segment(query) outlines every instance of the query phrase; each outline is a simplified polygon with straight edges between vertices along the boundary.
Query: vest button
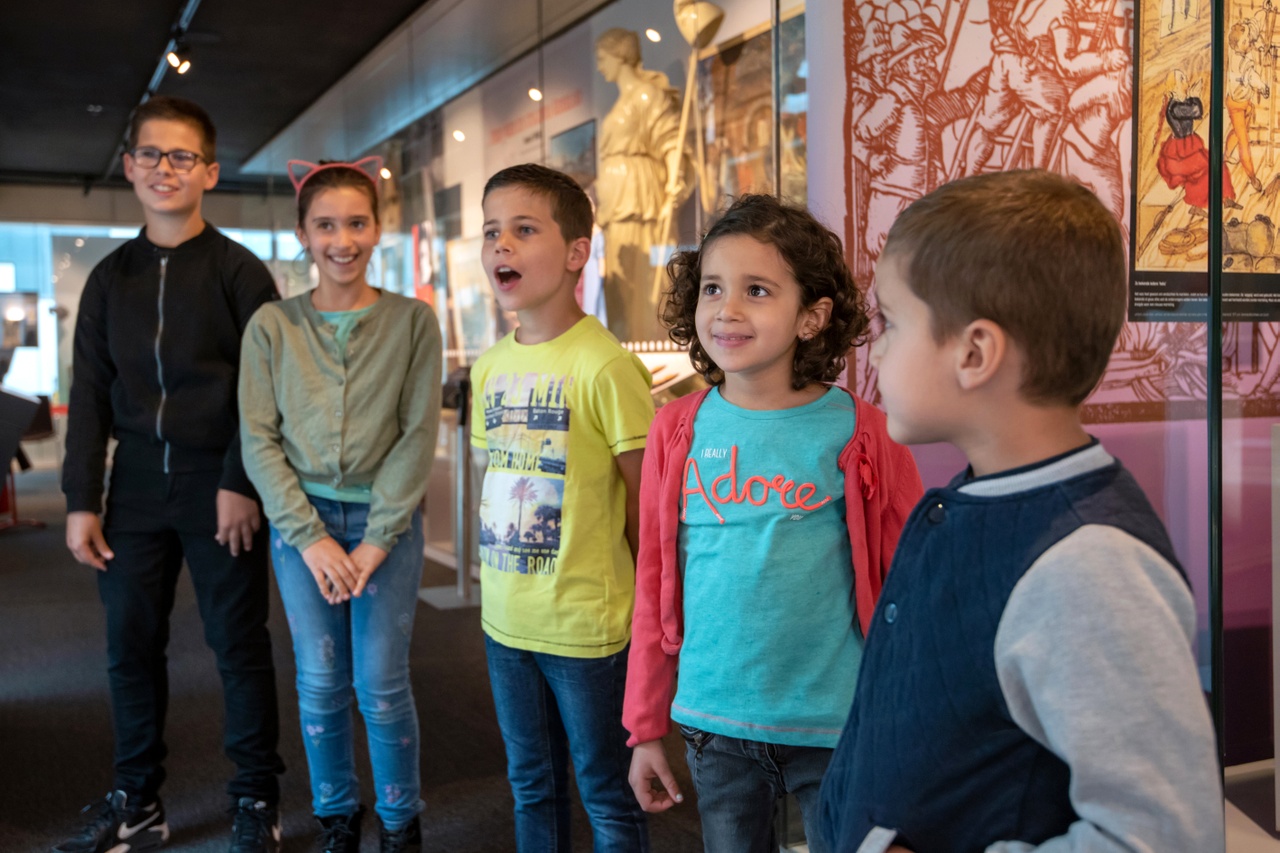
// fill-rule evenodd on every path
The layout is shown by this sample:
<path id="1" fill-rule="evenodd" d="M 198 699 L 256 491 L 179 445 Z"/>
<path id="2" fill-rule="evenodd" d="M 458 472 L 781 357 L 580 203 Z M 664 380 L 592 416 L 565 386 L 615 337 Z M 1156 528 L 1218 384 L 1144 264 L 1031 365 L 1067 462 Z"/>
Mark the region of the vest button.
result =
<path id="1" fill-rule="evenodd" d="M 929 522 L 935 525 L 940 524 L 945 520 L 946 512 L 944 505 L 941 503 L 936 503 L 928 509 L 926 516 Z"/>
<path id="2" fill-rule="evenodd" d="M 886 623 L 891 624 L 895 622 L 898 615 L 898 608 L 896 603 L 891 602 L 886 605 L 884 612 L 884 618 Z"/>

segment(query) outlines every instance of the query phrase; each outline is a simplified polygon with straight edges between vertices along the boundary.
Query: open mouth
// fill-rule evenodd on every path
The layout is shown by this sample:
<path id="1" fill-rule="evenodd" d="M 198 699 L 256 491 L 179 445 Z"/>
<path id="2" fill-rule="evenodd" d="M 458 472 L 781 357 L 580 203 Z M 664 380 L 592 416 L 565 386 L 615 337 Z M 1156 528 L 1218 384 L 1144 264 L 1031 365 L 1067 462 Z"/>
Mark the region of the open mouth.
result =
<path id="1" fill-rule="evenodd" d="M 347 255 L 337 256 L 329 255 L 329 260 L 333 263 L 342 266 L 348 265 L 354 262 L 357 256 L 353 255 Z"/>
<path id="2" fill-rule="evenodd" d="M 496 268 L 494 272 L 495 277 L 500 288 L 506 290 L 515 286 L 522 278 L 522 274 L 510 267 L 504 265 Z"/>
<path id="3" fill-rule="evenodd" d="M 719 345 L 725 347 L 732 347 L 744 345 L 752 339 L 752 335 L 740 334 L 714 333 L 713 340 Z"/>

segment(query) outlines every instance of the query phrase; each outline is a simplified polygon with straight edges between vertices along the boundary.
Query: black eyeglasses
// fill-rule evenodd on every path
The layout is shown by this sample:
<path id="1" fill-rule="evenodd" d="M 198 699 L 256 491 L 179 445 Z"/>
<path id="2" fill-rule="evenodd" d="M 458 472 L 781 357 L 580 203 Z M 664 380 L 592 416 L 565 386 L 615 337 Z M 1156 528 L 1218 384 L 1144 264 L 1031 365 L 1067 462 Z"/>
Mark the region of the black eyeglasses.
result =
<path id="1" fill-rule="evenodd" d="M 174 171 L 182 173 L 190 172 L 202 158 L 200 154 L 185 150 L 179 149 L 164 151 L 154 147 L 140 146 L 129 152 L 138 165 L 148 169 L 157 167 L 162 159 L 167 157 Z"/>

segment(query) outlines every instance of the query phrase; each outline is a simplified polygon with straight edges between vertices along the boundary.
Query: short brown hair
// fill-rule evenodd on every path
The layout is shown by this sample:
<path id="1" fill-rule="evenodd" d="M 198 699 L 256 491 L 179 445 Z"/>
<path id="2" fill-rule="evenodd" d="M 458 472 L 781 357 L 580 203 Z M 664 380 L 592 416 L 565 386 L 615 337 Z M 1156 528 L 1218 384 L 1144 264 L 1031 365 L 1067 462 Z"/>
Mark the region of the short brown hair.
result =
<path id="1" fill-rule="evenodd" d="M 318 165 L 328 168 L 318 169 L 305 178 L 298 191 L 297 198 L 298 226 L 304 228 L 306 216 L 316 195 L 323 190 L 341 187 L 351 187 L 365 193 L 368 197 L 371 205 L 374 223 L 380 222 L 377 190 L 372 176 L 354 166 L 322 159 Z"/>
<path id="2" fill-rule="evenodd" d="M 539 164 L 528 163 L 506 168 L 494 174 L 485 185 L 482 200 L 495 190 L 511 186 L 522 187 L 549 200 L 553 219 L 557 223 L 566 242 L 582 238 L 591 239 L 594 218 L 591 203 L 582 187 L 566 174 Z"/>
<path id="3" fill-rule="evenodd" d="M 137 145 L 141 127 L 149 120 L 166 120 L 183 122 L 196 129 L 202 137 L 201 155 L 207 165 L 216 162 L 216 129 L 207 112 L 197 104 L 189 100 L 170 96 L 154 96 L 135 108 L 130 117 L 128 132 L 128 148 L 131 152 Z"/>
<path id="4" fill-rule="evenodd" d="M 671 284 L 665 294 L 660 316 L 673 342 L 688 347 L 693 366 L 710 384 L 723 383 L 724 372 L 713 362 L 697 338 L 696 312 L 701 286 L 701 259 L 712 241 L 728 235 L 744 235 L 775 247 L 801 288 L 801 304 L 807 308 L 826 296 L 834 303 L 827 326 L 813 338 L 799 343 L 793 360 L 792 387 L 799 391 L 814 382 L 833 383 L 845 367 L 847 352 L 864 339 L 869 326 L 867 304 L 846 263 L 840 238 L 805 209 L 765 194 L 747 194 L 738 198 L 706 232 L 698 249 L 676 253 L 667 266 Z"/>
<path id="5" fill-rule="evenodd" d="M 1065 401 L 1074 406 L 1086 399 L 1104 372 L 1125 316 L 1127 267 L 1122 235 L 1116 219 L 1090 190 L 1072 180 L 1040 169 L 977 175 L 946 184 L 912 203 L 899 215 L 888 234 L 880 262 L 891 256 L 903 261 L 908 287 L 931 309 L 934 339 L 945 340 L 976 319 L 988 319 L 1003 328 L 1025 353 L 1026 366 L 1020 391 L 1035 402 Z"/>

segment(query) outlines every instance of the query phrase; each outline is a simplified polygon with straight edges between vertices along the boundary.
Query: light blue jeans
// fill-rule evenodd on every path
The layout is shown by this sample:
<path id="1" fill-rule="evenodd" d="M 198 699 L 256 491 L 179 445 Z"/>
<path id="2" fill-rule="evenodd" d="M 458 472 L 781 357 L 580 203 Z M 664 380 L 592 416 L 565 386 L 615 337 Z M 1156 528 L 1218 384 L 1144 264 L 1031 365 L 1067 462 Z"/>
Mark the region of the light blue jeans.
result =
<path id="1" fill-rule="evenodd" d="M 422 514 L 415 511 L 410 528 L 402 535 L 359 597 L 334 606 L 325 601 L 299 552 L 285 543 L 278 530 L 271 528 L 273 565 L 293 638 L 301 728 L 310 771 L 314 813 L 318 816 L 352 815 L 359 805 L 359 784 L 355 774 L 351 701 L 353 688 L 365 723 L 376 792 L 375 810 L 387 828 L 394 830 L 406 825 L 425 808 L 420 796 L 418 719 L 409 680 L 409 648 L 423 563 Z M 329 534 L 349 552 L 362 541 L 369 505 L 310 497 Z"/>

